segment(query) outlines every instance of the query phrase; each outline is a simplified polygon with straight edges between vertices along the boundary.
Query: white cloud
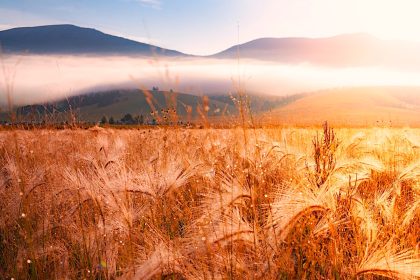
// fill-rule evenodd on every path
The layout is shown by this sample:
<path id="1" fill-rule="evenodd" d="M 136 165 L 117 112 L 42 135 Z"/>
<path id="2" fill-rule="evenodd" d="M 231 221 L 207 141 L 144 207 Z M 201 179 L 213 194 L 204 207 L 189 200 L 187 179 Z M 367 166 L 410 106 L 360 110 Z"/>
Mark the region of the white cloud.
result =
<path id="1" fill-rule="evenodd" d="M 150 7 L 156 9 L 161 9 L 162 5 L 161 1 L 159 0 L 137 0 L 135 1 L 146 7 Z"/>
<path id="2" fill-rule="evenodd" d="M 118 1 L 126 2 L 130 2 L 139 4 L 144 7 L 151 8 L 158 10 L 160 10 L 162 7 L 162 0 L 120 0 Z"/>

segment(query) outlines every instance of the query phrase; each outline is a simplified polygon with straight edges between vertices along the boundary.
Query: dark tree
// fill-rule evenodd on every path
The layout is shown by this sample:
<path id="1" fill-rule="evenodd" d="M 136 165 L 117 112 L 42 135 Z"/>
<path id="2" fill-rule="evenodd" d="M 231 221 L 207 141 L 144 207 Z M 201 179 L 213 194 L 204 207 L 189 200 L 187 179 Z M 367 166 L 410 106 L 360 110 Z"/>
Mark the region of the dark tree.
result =
<path id="1" fill-rule="evenodd" d="M 135 118 L 135 123 L 138 124 L 144 124 L 144 119 L 143 115 L 137 115 Z"/>
<path id="2" fill-rule="evenodd" d="M 107 124 L 108 122 L 108 120 L 106 116 L 103 116 L 100 122 L 102 124 Z"/>
<path id="3" fill-rule="evenodd" d="M 115 124 L 115 121 L 113 117 L 111 116 L 109 119 L 109 124 Z"/>
<path id="4" fill-rule="evenodd" d="M 134 124 L 135 122 L 134 118 L 133 117 L 130 113 L 126 114 L 121 120 L 121 122 L 124 124 Z"/>

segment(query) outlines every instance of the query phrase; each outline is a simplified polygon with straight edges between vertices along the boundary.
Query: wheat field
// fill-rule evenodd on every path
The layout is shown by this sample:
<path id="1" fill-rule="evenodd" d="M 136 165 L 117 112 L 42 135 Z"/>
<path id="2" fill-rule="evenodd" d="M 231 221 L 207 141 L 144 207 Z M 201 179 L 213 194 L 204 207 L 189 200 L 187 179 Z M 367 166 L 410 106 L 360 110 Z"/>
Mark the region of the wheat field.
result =
<path id="1" fill-rule="evenodd" d="M 182 128 L 124 129 L 103 128 L 52 130 L 45 129 L 1 131 L 0 136 L 0 279 L 387 279 L 420 279 L 420 129 L 397 128 L 340 128 L 333 130 L 325 126 L 320 128 L 186 129 Z"/>

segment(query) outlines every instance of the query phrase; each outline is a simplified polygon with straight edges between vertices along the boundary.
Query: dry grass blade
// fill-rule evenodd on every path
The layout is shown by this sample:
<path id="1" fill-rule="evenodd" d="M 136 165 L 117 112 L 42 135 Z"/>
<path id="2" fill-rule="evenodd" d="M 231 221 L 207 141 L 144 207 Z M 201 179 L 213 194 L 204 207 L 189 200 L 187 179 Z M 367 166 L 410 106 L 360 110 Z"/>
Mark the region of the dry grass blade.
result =
<path id="1" fill-rule="evenodd" d="M 366 255 L 359 265 L 357 271 L 357 275 L 371 274 L 385 277 L 403 279 L 420 279 L 420 258 L 414 254 L 414 250 L 403 250 L 399 251 L 392 247 L 391 243 L 389 242 L 384 246 L 379 246 L 374 250 Z"/>
<path id="2" fill-rule="evenodd" d="M 329 188 L 325 185 L 319 189 L 314 191 L 313 189 L 305 186 L 301 186 L 296 188 L 292 188 L 288 187 L 280 191 L 276 194 L 276 198 L 273 203 L 268 206 L 272 209 L 272 214 L 269 226 L 279 230 L 281 239 L 285 238 L 290 230 L 300 217 L 315 212 L 322 212 L 335 211 L 336 194 L 338 193 L 338 187 L 333 187 Z"/>
<path id="3" fill-rule="evenodd" d="M 163 274 L 166 268 L 171 267 L 170 272 L 176 272 L 179 268 L 177 270 L 177 262 L 183 257 L 178 254 L 176 249 L 170 245 L 163 243 L 159 243 L 154 252 L 149 256 L 147 261 L 135 268 L 134 273 L 129 273 L 124 275 L 121 279 L 127 279 L 127 278 L 139 280 L 145 280 L 150 279 L 159 274 Z"/>

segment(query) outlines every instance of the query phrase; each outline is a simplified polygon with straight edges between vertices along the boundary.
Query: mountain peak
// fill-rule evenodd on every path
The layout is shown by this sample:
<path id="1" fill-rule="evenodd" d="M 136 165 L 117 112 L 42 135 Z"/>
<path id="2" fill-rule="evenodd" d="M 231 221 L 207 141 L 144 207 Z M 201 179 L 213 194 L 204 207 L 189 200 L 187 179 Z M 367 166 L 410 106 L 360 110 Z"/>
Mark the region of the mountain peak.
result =
<path id="1" fill-rule="evenodd" d="M 96 29 L 81 27 L 76 25 L 70 24 L 53 24 L 49 25 L 33 26 L 20 27 L 16 27 L 9 29 L 1 31 L 0 32 L 4 32 L 29 31 L 55 31 L 76 30 L 85 30 L 87 29 L 94 30 Z"/>
<path id="2" fill-rule="evenodd" d="M 299 37 L 279 38 L 262 38 L 254 40 L 232 47 L 214 55 L 212 57 L 223 58 L 234 58 L 238 56 L 245 59 L 255 59 L 280 63 L 293 64 L 309 63 L 315 65 L 338 67 L 361 67 L 365 66 L 396 67 L 412 67 L 413 63 L 420 61 L 420 56 L 418 53 L 419 43 L 409 42 L 382 40 L 368 33 L 351 33 L 322 38 L 303 38 Z"/>
<path id="3" fill-rule="evenodd" d="M 58 24 L 54 25 L 49 25 L 29 27 L 21 27 L 0 31 L 0 43 L 4 52 L 9 53 L 24 53 L 47 54 L 106 54 L 139 55 L 151 56 L 151 55 L 174 56 L 184 56 L 185 54 L 172 50 L 165 49 L 155 46 L 104 33 L 95 29 L 82 27 L 70 24 Z"/>

